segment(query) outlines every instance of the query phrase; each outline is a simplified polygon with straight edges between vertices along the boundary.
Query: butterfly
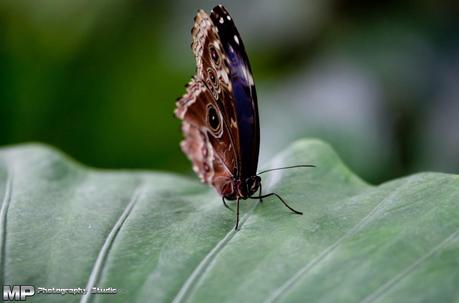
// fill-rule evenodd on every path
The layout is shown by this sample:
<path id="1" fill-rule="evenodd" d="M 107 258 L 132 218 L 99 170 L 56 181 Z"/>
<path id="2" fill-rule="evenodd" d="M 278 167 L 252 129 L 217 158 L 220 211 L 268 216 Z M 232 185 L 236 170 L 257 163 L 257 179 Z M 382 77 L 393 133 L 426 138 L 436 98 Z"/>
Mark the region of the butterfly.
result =
<path id="1" fill-rule="evenodd" d="M 278 197 L 286 207 L 297 214 L 303 214 L 288 205 L 277 193 L 262 194 L 262 186 L 259 174 L 272 170 L 268 170 L 257 174 L 260 139 L 260 129 L 258 107 L 255 86 L 249 61 L 241 38 L 230 15 L 221 4 L 212 9 L 210 16 L 202 10 L 198 10 L 191 33 L 193 38 L 191 46 L 196 60 L 196 74 L 186 86 L 186 93 L 176 101 L 175 116 L 182 120 L 182 129 L 185 138 L 181 143 L 182 150 L 192 162 L 193 169 L 203 182 L 212 185 L 222 198 L 224 206 L 230 209 L 225 200 L 236 200 L 236 231 L 239 225 L 239 201 L 251 198 L 261 200 L 272 195 Z M 296 167 L 309 167 L 313 165 L 299 165 L 280 169 Z"/>

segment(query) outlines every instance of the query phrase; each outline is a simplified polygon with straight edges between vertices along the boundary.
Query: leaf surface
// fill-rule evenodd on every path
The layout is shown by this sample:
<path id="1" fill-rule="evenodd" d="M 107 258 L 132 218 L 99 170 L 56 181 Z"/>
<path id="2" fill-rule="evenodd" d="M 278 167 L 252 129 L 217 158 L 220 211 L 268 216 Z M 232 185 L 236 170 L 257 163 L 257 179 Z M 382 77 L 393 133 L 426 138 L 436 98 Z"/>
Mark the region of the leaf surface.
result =
<path id="1" fill-rule="evenodd" d="M 240 231 L 234 232 L 235 215 L 226 209 L 213 189 L 199 183 L 196 179 L 156 172 L 96 170 L 82 166 L 50 147 L 34 144 L 0 149 L 0 220 L 1 270 L 3 283 L 7 285 L 30 285 L 47 288 L 117 288 L 118 294 L 50 295 L 37 294 L 28 300 L 35 302 L 138 302 L 444 302 L 459 301 L 459 176 L 436 173 L 421 173 L 375 186 L 368 185 L 352 173 L 329 146 L 316 140 L 302 140 L 293 144 L 273 159 L 265 168 L 299 164 L 315 164 L 318 168 L 282 170 L 264 175 L 263 192 L 277 192 L 295 208 L 304 212 L 303 216 L 292 214 L 274 197 L 266 199 L 261 204 L 254 200 L 242 201 L 242 225 Z"/>

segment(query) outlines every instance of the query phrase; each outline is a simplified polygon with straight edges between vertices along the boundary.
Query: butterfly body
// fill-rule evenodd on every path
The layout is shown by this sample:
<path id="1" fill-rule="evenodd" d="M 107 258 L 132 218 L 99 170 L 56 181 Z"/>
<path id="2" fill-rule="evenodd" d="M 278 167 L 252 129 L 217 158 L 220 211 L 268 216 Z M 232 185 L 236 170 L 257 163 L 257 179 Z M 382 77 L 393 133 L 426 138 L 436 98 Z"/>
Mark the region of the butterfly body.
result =
<path id="1" fill-rule="evenodd" d="M 259 116 L 255 86 L 249 61 L 241 38 L 230 15 L 222 5 L 214 7 L 209 17 L 203 10 L 198 10 L 192 30 L 193 41 L 192 46 L 196 61 L 196 74 L 187 85 L 187 91 L 176 103 L 175 115 L 182 120 L 182 128 L 185 138 L 181 143 L 181 148 L 193 164 L 193 168 L 202 181 L 213 186 L 222 197 L 224 205 L 226 200 L 237 200 L 237 214 L 236 229 L 239 221 L 239 200 L 250 198 L 260 189 L 260 193 L 256 198 L 261 200 L 261 180 L 257 173 L 260 138 Z"/>

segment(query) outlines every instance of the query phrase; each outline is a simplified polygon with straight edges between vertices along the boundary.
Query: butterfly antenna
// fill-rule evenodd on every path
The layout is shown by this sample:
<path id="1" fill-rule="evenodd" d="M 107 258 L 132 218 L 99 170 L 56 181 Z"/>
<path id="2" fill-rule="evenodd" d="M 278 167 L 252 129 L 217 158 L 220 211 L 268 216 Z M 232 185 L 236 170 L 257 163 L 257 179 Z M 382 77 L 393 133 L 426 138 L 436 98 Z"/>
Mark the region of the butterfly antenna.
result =
<path id="1" fill-rule="evenodd" d="M 294 168 L 307 167 L 317 167 L 314 165 L 293 165 L 295 166 L 291 166 L 276 168 L 265 170 L 261 172 L 257 173 L 257 175 L 259 175 L 267 172 L 279 170 Z"/>

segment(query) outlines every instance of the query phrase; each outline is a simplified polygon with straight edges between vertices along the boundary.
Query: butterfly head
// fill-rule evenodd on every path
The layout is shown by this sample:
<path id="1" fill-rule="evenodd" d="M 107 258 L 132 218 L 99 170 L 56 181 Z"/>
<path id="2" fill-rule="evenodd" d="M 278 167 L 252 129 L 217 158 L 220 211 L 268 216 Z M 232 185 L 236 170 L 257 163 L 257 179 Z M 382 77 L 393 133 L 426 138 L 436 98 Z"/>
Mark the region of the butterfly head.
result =
<path id="1" fill-rule="evenodd" d="M 259 188 L 261 183 L 261 178 L 258 176 L 252 176 L 250 177 L 249 177 L 244 180 L 237 180 L 234 182 L 236 191 L 236 196 L 241 197 L 239 198 L 245 199 L 252 196 Z"/>
<path id="2" fill-rule="evenodd" d="M 253 195 L 260 187 L 261 183 L 261 179 L 259 176 L 255 175 L 256 176 L 252 176 L 246 179 L 247 190 L 248 194 L 249 197 Z"/>

